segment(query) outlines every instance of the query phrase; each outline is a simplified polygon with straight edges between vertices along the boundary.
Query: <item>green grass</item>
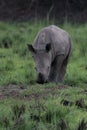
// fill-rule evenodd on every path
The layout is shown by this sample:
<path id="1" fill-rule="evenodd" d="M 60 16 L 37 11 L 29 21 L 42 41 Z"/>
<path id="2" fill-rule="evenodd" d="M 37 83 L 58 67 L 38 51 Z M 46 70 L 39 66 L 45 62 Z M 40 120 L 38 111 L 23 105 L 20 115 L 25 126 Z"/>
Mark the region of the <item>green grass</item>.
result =
<path id="1" fill-rule="evenodd" d="M 32 23 L 14 23 L 16 24 L 2 23 L 1 21 L 0 26 L 0 47 L 1 45 L 0 52 L 0 64 L 0 69 L 2 73 L 1 74 L 1 81 L 0 83 L 1 85 L 10 83 L 14 82 L 15 83 L 21 82 L 23 84 L 28 84 L 35 81 L 35 77 L 34 62 L 32 58 L 30 53 L 28 51 L 27 47 L 27 43 L 33 43 L 35 37 L 37 33 L 42 27 L 47 26 L 45 23 L 37 22 L 39 23 L 30 24 Z M 86 82 L 87 72 L 86 73 L 87 65 L 87 49 L 86 45 L 87 37 L 86 38 L 87 30 L 87 25 L 72 25 L 65 23 L 59 27 L 61 27 L 67 31 L 71 35 L 73 42 L 73 54 L 70 62 L 68 66 L 67 72 L 66 74 L 65 83 L 70 85 L 74 85 L 78 83 L 84 83 Z M 10 48 L 8 49 L 7 47 L 6 49 L 4 48 L 5 44 Z M 6 78 L 6 74 L 7 76 L 9 78 Z M 22 77 L 23 75 L 23 79 Z"/>
<path id="2" fill-rule="evenodd" d="M 4 130 L 4 129 L 8 130 L 12 129 L 13 130 L 61 130 L 61 123 L 63 123 L 63 127 L 65 124 L 65 128 L 62 128 L 62 130 L 77 130 L 77 128 L 82 119 L 86 119 L 84 120 L 87 121 L 87 85 L 87 24 L 81 25 L 72 25 L 68 23 L 65 23 L 59 26 L 67 31 L 71 35 L 73 43 L 73 53 L 69 62 L 66 73 L 64 83 L 68 88 L 59 89 L 55 88 L 59 86 L 65 86 L 62 84 L 57 85 L 55 84 L 48 84 L 40 85 L 36 84 L 36 79 L 35 64 L 30 52 L 29 52 L 27 48 L 27 43 L 32 44 L 37 33 L 40 29 L 48 25 L 46 22 L 30 23 L 6 23 L 0 22 L 0 130 Z M 81 99 L 85 101 L 82 102 L 82 108 L 76 105 L 76 101 Z M 67 106 L 63 105 L 62 100 L 64 100 L 68 101 L 72 103 L 72 105 L 68 104 Z M 13 95 L 14 93 L 19 95 L 15 96 Z M 19 88 L 22 87 L 22 89 Z"/>

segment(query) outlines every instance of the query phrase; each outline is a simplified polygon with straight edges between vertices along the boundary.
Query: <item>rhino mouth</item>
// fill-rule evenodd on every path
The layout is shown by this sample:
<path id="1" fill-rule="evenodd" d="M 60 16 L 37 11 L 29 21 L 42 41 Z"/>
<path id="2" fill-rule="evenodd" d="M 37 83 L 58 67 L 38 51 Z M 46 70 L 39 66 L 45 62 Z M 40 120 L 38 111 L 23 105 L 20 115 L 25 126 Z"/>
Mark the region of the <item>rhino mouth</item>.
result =
<path id="1" fill-rule="evenodd" d="M 37 83 L 42 84 L 47 83 L 49 81 L 45 79 L 43 74 L 39 73 L 37 79 Z"/>
<path id="2" fill-rule="evenodd" d="M 40 84 L 48 83 L 48 81 L 38 81 L 37 79 L 37 83 Z"/>

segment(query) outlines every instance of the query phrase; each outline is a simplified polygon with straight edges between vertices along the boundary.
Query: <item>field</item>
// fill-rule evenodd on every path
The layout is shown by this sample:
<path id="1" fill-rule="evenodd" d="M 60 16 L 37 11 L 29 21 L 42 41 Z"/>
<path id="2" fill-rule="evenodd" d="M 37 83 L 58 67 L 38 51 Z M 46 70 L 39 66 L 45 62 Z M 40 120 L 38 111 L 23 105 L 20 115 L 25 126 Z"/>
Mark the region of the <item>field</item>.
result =
<path id="1" fill-rule="evenodd" d="M 67 67 L 67 71 L 65 77 L 64 83 L 60 84 L 54 84 L 50 83 L 42 85 L 36 84 L 36 78 L 35 65 L 32 57 L 30 53 L 27 48 L 27 44 L 32 44 L 37 33 L 43 27 L 49 24 L 43 21 L 35 23 L 27 23 L 29 22 L 21 23 L 6 23 L 0 22 L 0 130 L 87 130 L 87 24 L 81 25 L 73 25 L 65 22 L 63 25 L 57 24 L 57 25 L 67 31 L 71 36 L 73 43 L 73 53 Z"/>

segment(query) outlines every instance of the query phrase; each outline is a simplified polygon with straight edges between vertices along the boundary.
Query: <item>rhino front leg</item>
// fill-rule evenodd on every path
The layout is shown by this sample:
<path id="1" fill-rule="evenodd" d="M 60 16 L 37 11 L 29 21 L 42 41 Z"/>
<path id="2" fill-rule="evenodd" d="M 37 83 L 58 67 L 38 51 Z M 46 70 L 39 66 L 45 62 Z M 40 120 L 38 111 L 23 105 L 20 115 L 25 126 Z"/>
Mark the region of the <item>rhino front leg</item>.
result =
<path id="1" fill-rule="evenodd" d="M 63 82 L 66 71 L 68 60 L 68 58 L 64 60 L 60 70 L 59 78 L 60 82 Z"/>
<path id="2" fill-rule="evenodd" d="M 53 63 L 52 64 L 51 70 L 49 78 L 49 81 L 52 82 L 58 83 L 61 82 L 62 78 L 61 80 L 60 73 L 61 73 L 60 70 L 61 72 L 61 67 L 63 63 L 64 59 L 64 55 L 59 55 L 58 57 L 57 55 Z"/>

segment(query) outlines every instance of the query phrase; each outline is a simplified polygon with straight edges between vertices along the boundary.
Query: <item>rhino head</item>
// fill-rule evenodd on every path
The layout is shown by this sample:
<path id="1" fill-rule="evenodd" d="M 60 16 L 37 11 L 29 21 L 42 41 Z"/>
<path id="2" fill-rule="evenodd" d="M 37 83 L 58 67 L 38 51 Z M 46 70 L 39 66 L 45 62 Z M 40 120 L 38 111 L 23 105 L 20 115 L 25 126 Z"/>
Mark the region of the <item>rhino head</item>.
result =
<path id="1" fill-rule="evenodd" d="M 50 44 L 46 44 L 45 49 L 42 50 L 36 49 L 31 45 L 28 44 L 28 48 L 30 52 L 31 52 L 35 62 L 36 66 L 37 79 L 37 83 L 43 84 L 44 83 L 48 82 L 50 72 L 51 66 L 51 44 L 49 43 Z"/>

